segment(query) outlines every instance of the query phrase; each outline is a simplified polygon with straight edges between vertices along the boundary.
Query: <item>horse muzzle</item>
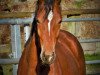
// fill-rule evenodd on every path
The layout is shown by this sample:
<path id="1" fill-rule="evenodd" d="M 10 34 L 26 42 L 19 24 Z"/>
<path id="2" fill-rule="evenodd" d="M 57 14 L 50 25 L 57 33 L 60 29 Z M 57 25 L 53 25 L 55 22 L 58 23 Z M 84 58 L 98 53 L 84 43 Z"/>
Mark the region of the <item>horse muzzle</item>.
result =
<path id="1" fill-rule="evenodd" d="M 56 56 L 54 52 L 50 53 L 52 54 L 47 54 L 44 52 L 42 53 L 41 54 L 41 59 L 43 64 L 52 64 L 54 62 L 55 58 L 55 56 Z"/>

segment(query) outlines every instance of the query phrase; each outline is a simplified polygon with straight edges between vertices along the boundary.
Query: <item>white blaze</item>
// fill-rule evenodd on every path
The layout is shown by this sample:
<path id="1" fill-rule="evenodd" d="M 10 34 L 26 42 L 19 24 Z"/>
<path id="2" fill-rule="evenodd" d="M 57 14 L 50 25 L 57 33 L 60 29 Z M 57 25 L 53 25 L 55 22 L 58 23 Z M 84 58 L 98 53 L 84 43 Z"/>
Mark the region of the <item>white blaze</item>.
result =
<path id="1" fill-rule="evenodd" d="M 53 17 L 53 13 L 52 10 L 51 10 L 48 15 L 48 20 L 49 20 L 48 24 L 48 28 L 49 34 L 50 36 L 50 24 Z"/>

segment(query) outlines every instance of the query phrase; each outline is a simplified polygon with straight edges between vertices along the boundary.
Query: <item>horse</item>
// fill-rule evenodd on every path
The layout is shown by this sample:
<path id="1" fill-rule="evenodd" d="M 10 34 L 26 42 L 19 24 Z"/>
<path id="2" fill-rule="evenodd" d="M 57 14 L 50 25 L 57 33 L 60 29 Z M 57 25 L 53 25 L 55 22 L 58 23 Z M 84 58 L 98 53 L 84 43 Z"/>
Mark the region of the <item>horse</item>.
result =
<path id="1" fill-rule="evenodd" d="M 60 28 L 62 20 L 61 12 L 61 8 L 60 6 L 61 0 L 38 0 L 37 3 L 34 20 L 33 19 L 32 27 L 29 39 L 28 40 L 25 45 L 22 55 L 19 62 L 18 68 L 17 75 L 85 75 L 85 62 L 83 50 L 81 46 L 76 37 L 67 31 L 61 30 Z"/>

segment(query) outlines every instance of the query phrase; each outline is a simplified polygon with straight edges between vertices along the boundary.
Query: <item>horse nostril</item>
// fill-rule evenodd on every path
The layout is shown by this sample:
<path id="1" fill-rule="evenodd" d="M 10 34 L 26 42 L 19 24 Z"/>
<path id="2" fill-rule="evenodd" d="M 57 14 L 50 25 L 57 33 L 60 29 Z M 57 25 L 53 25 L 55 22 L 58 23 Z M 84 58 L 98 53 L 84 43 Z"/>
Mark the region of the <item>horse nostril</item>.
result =
<path id="1" fill-rule="evenodd" d="M 44 53 L 42 53 L 41 59 L 44 64 L 49 64 L 53 63 L 53 62 L 55 58 L 55 53 L 53 51 L 53 53 L 48 55 Z"/>

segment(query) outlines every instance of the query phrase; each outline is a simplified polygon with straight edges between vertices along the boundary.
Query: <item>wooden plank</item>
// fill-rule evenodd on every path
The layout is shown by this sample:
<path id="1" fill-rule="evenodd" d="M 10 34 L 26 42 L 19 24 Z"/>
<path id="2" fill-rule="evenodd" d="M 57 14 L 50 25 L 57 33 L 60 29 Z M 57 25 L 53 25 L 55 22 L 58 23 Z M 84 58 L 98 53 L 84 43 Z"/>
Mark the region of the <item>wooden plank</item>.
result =
<path id="1" fill-rule="evenodd" d="M 100 9 L 69 9 L 71 10 L 67 9 L 69 10 L 64 10 L 62 11 L 62 15 L 71 15 L 84 14 L 100 14 Z"/>
<path id="2" fill-rule="evenodd" d="M 9 44 L 0 45 L 0 54 L 2 53 L 8 53 L 11 52 L 11 48 L 10 47 L 12 46 Z M 0 55 L 1 56 L 1 55 Z"/>
<path id="3" fill-rule="evenodd" d="M 69 10 L 62 10 L 62 15 L 71 15 L 84 14 L 100 14 L 100 9 L 69 9 L 71 10 L 67 9 Z M 0 18 L 25 18 L 32 17 L 33 12 L 0 12 Z"/>
<path id="4" fill-rule="evenodd" d="M 32 14 L 34 13 L 30 12 L 0 12 L 0 18 L 25 18 L 32 17 Z"/>

